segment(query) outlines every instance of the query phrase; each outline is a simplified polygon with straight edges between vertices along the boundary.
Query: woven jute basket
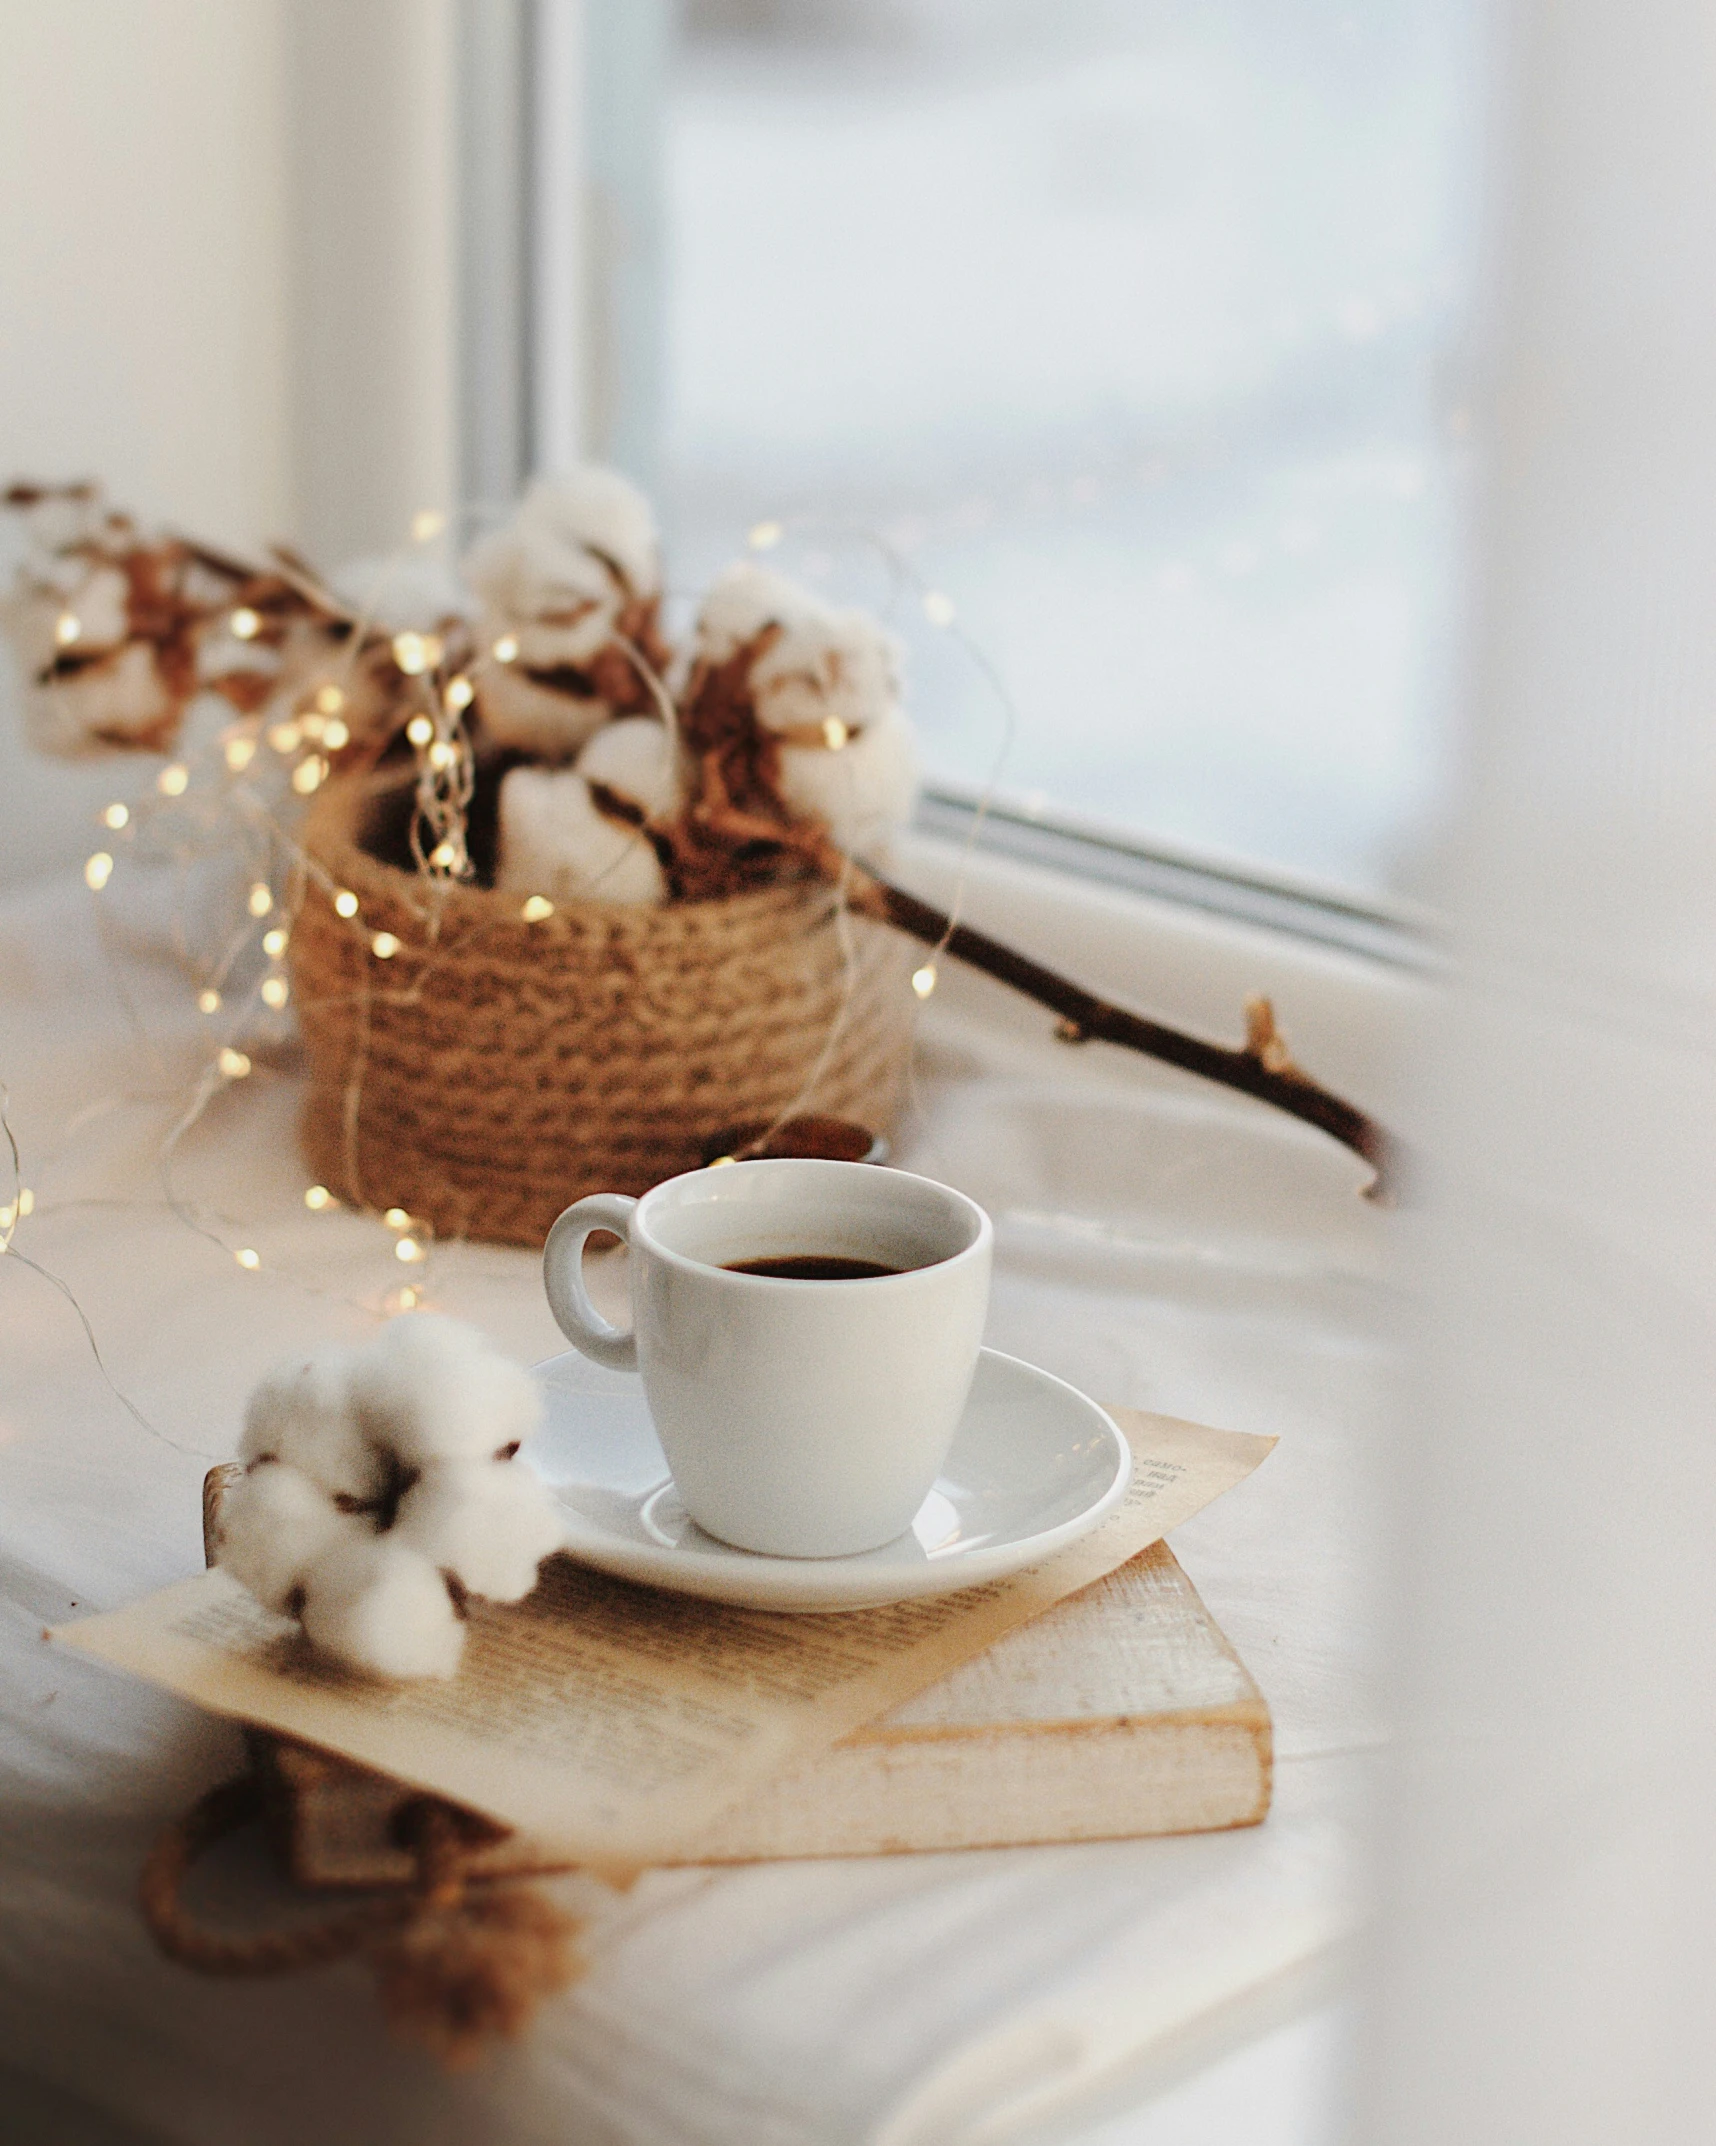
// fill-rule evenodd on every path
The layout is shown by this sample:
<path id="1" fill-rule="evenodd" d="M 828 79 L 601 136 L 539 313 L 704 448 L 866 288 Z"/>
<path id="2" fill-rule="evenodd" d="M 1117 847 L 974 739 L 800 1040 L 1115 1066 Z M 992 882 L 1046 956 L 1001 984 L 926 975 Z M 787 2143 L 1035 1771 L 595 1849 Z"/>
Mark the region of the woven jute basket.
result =
<path id="1" fill-rule="evenodd" d="M 913 1032 L 912 943 L 867 919 L 841 915 L 834 891 L 819 881 L 655 907 L 596 903 L 561 905 L 544 921 L 525 923 L 517 894 L 428 882 L 374 854 L 390 794 L 356 778 L 337 778 L 320 793 L 301 835 L 306 857 L 288 959 L 312 1076 L 302 1131 L 315 1176 L 349 1202 L 427 1217 L 438 1234 L 538 1246 L 562 1208 L 589 1191 L 641 1192 L 704 1161 L 704 1145 L 724 1127 L 767 1120 L 789 1108 L 848 1116 L 886 1133 L 902 1100 Z M 356 915 L 342 918 L 333 902 L 342 891 L 357 896 Z M 375 953 L 379 933 L 399 941 L 389 959 Z"/>

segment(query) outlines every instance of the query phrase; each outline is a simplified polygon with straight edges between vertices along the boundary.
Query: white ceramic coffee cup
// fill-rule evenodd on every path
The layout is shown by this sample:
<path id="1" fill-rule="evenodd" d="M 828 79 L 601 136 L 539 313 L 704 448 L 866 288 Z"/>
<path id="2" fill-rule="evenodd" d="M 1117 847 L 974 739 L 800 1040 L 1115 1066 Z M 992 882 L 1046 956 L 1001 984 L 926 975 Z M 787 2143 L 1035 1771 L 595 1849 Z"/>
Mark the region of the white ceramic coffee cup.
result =
<path id="1" fill-rule="evenodd" d="M 867 1164 L 805 1159 L 760 1159 L 689 1173 L 659 1185 L 639 1200 L 607 1193 L 581 1199 L 558 1218 L 544 1248 L 545 1291 L 559 1325 L 579 1350 L 613 1369 L 637 1369 L 678 1492 L 692 1518 L 709 1533 L 741 1548 L 782 1556 L 841 1556 L 874 1548 L 907 1530 L 940 1471 L 969 1395 L 987 1310 L 993 1237 L 988 1215 L 965 1195 L 924 1178 Z M 623 1333 L 594 1311 L 581 1278 L 584 1243 L 594 1230 L 614 1231 L 630 1244 L 634 1329 Z M 864 1279 L 806 1280 L 727 1271 L 731 1262 L 822 1255 L 869 1261 L 904 1270 Z"/>

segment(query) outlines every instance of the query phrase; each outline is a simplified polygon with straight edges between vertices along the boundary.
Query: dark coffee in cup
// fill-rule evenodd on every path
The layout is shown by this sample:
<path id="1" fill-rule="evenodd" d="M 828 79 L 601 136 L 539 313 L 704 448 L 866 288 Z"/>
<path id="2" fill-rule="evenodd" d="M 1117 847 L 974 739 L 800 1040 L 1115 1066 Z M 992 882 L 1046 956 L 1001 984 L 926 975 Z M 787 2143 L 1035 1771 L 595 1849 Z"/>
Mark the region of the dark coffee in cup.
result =
<path id="1" fill-rule="evenodd" d="M 893 1265 L 838 1255 L 783 1255 L 761 1257 L 723 1263 L 723 1271 L 783 1279 L 818 1281 L 870 1279 L 893 1275 L 909 1270 Z"/>

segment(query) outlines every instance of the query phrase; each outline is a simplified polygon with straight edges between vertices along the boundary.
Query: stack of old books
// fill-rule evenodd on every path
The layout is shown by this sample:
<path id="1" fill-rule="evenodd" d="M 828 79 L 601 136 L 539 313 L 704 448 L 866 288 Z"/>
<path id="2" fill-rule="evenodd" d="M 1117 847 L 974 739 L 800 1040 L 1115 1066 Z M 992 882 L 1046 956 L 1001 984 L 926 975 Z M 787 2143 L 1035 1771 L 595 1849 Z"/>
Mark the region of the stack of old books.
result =
<path id="1" fill-rule="evenodd" d="M 887 1853 L 1215 1830 L 1257 1824 L 1269 1809 L 1272 1779 L 1272 1720 L 1260 1691 L 1165 1543 L 1158 1543 L 810 1762 L 774 1779 L 684 1847 L 674 1860 L 708 1862 Z M 409 1792 L 397 1781 L 291 1739 L 254 1731 L 252 1751 L 271 1788 L 278 1829 L 294 1878 L 310 1886 L 367 1886 L 407 1880 L 412 1868 L 392 1821 Z M 489 1874 L 543 1872 L 564 1866 L 565 1855 L 513 1832 L 484 1847 L 477 1866 Z"/>

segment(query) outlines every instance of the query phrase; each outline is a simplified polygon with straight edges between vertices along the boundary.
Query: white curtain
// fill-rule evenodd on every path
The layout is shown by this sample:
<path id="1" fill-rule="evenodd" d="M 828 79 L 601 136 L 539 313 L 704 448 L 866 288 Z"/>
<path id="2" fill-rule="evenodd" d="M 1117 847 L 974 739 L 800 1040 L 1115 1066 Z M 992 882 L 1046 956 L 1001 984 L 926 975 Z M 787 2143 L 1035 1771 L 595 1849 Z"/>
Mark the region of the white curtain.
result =
<path id="1" fill-rule="evenodd" d="M 1491 472 L 1480 532 L 1472 740 L 1451 858 L 1462 974 L 1426 1063 L 1435 1103 L 1431 1306 L 1400 1481 L 1399 1766 L 1383 1844 L 1387 1908 L 1353 2136 L 1368 2146 L 1679 2145 L 1716 2134 L 1716 1279 L 1716 10 L 1695 0 L 1543 0 L 1514 10 L 1496 127 L 1502 216 L 1488 366 Z"/>

